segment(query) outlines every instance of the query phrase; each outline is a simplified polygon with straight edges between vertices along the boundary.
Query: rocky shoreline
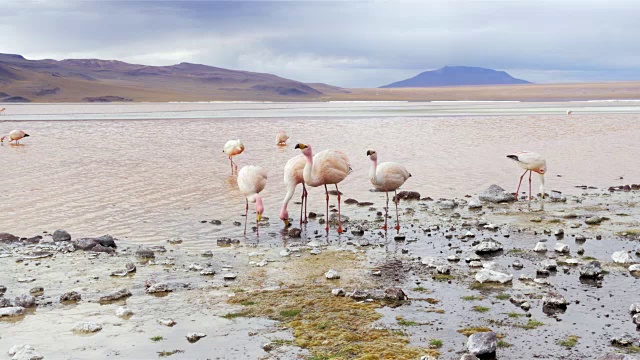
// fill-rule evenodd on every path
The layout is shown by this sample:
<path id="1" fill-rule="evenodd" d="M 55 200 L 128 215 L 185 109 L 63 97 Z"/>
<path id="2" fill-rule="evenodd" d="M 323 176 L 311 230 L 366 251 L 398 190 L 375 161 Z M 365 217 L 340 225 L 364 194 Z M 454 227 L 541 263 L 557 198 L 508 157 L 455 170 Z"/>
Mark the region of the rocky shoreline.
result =
<path id="1" fill-rule="evenodd" d="M 627 185 L 602 190 L 584 186 L 576 196 L 550 192 L 548 199 L 514 203 L 513 195 L 494 185 L 475 199 L 471 197 L 433 200 L 414 192 L 399 193 L 403 228 L 400 234 L 382 232 L 383 210 L 352 198 L 344 203 L 366 211 L 344 218 L 347 234 L 323 236 L 323 217 L 314 217 L 302 229 L 294 228 L 284 232 L 285 243 L 257 242 L 226 238 L 217 239 L 210 249 L 198 252 L 186 249 L 178 238 L 153 246 L 140 246 L 108 236 L 76 238 L 64 230 L 26 238 L 0 233 L 0 265 L 4 271 L 0 286 L 0 350 L 14 359 L 100 358 L 104 357 L 193 359 L 200 358 L 241 359 L 353 359 L 364 358 L 415 359 L 531 358 L 562 359 L 636 359 L 640 353 L 640 218 L 638 185 Z"/>

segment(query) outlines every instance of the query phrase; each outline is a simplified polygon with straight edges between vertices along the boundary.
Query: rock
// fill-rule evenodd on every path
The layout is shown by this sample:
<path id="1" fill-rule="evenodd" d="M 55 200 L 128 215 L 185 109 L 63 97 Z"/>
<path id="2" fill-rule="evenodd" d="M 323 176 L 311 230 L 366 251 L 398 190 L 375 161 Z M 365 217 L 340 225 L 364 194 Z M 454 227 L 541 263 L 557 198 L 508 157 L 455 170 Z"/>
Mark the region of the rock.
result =
<path id="1" fill-rule="evenodd" d="M 44 288 L 40 286 L 38 286 L 30 289 L 29 293 L 33 296 L 40 296 L 44 294 Z"/>
<path id="2" fill-rule="evenodd" d="M 332 213 L 329 218 L 329 223 L 333 225 L 337 225 L 338 221 L 338 214 L 336 213 Z M 343 215 L 341 213 L 340 218 L 341 223 L 348 223 L 350 220 L 349 216 Z"/>
<path id="3" fill-rule="evenodd" d="M 76 239 L 71 242 L 76 250 L 82 250 L 87 251 L 98 245 L 99 245 L 99 243 L 96 239 L 90 238 L 83 238 L 79 239 Z"/>
<path id="4" fill-rule="evenodd" d="M 435 203 L 439 206 L 440 209 L 445 209 L 445 210 L 449 209 L 453 209 L 456 207 L 456 203 L 454 201 L 450 200 L 439 200 Z"/>
<path id="5" fill-rule="evenodd" d="M 515 260 L 512 264 L 512 268 L 513 268 L 518 270 L 523 268 L 525 266 L 519 261 L 521 260 Z"/>
<path id="6" fill-rule="evenodd" d="M 191 264 L 188 266 L 188 270 L 191 271 L 199 271 L 203 270 L 203 267 L 197 264 Z"/>
<path id="7" fill-rule="evenodd" d="M 445 275 L 450 274 L 451 269 L 450 268 L 448 265 L 441 265 L 436 267 L 436 272 L 439 274 L 443 274 Z"/>
<path id="8" fill-rule="evenodd" d="M 155 254 L 154 253 L 151 249 L 147 248 L 141 248 L 137 250 L 136 249 L 135 255 L 140 258 L 151 259 L 155 258 Z"/>
<path id="9" fill-rule="evenodd" d="M 93 333 L 102 330 L 102 325 L 99 324 L 95 322 L 84 322 L 80 321 L 82 322 L 76 322 L 73 327 L 72 330 L 73 332 L 82 333 Z"/>
<path id="10" fill-rule="evenodd" d="M 359 226 L 355 226 L 351 231 L 352 234 L 356 236 L 363 236 L 365 232 L 365 231 L 362 227 L 358 225 Z"/>
<path id="11" fill-rule="evenodd" d="M 473 200 L 468 203 L 468 209 L 471 210 L 477 210 L 482 209 L 482 205 L 480 202 Z"/>
<path id="12" fill-rule="evenodd" d="M 602 274 L 601 267 L 600 263 L 596 261 L 593 261 L 581 267 L 579 271 L 580 273 L 580 278 L 595 279 L 600 278 Z"/>
<path id="13" fill-rule="evenodd" d="M 402 191 L 398 193 L 397 192 L 397 196 L 394 196 L 393 200 L 394 202 L 400 200 L 420 200 L 421 196 L 420 197 L 420 193 L 413 191 Z"/>
<path id="14" fill-rule="evenodd" d="M 215 270 L 211 268 L 209 268 L 202 270 L 200 273 L 200 275 L 207 276 L 212 276 L 216 274 Z"/>
<path id="15" fill-rule="evenodd" d="M 271 343 L 266 343 L 262 345 L 262 349 L 266 352 L 269 352 L 274 349 L 274 345 Z"/>
<path id="16" fill-rule="evenodd" d="M 90 251 L 100 253 L 115 254 L 115 250 L 113 248 L 100 245 L 101 244 L 97 244 L 97 245 L 90 249 Z"/>
<path id="17" fill-rule="evenodd" d="M 125 266 L 127 272 L 130 273 L 136 272 L 136 265 L 132 262 L 128 262 Z"/>
<path id="18" fill-rule="evenodd" d="M 15 306 L 13 307 L 4 307 L 0 308 L 0 318 L 5 317 L 14 317 L 23 315 L 25 310 L 23 307 Z"/>
<path id="19" fill-rule="evenodd" d="M 190 343 L 194 343 L 201 339 L 202 338 L 206 337 L 207 335 L 203 333 L 188 333 L 186 337 L 187 339 Z"/>
<path id="20" fill-rule="evenodd" d="M 288 234 L 289 237 L 292 238 L 300 238 L 301 236 L 301 229 L 297 228 L 294 227 L 294 228 L 289 229 Z"/>
<path id="21" fill-rule="evenodd" d="M 515 198 L 513 194 L 507 193 L 504 189 L 497 185 L 493 184 L 487 189 L 479 195 L 479 200 L 485 202 L 497 203 L 510 202 L 515 201 Z"/>
<path id="22" fill-rule="evenodd" d="M 629 266 L 628 270 L 630 270 L 628 271 L 634 274 L 639 273 L 640 273 L 640 264 L 635 264 L 630 266 Z"/>
<path id="23" fill-rule="evenodd" d="M 608 353 L 596 359 L 599 360 L 638 360 L 637 358 L 630 355 L 617 353 Z"/>
<path id="24" fill-rule="evenodd" d="M 4 295 L 7 289 L 5 286 L 0 285 L 0 296 Z"/>
<path id="25" fill-rule="evenodd" d="M 503 283 L 511 282 L 513 278 L 513 275 L 487 269 L 483 269 L 477 273 L 476 273 L 475 277 L 476 281 L 481 283 L 490 282 L 495 282 L 505 284 Z"/>
<path id="26" fill-rule="evenodd" d="M 495 240 L 491 239 L 484 239 L 486 240 L 482 240 L 479 244 L 474 247 L 474 251 L 478 254 L 485 254 L 489 253 L 496 252 L 503 250 L 503 247 L 501 243 Z"/>
<path id="27" fill-rule="evenodd" d="M 54 242 L 69 241 L 71 240 L 71 236 L 70 235 L 67 231 L 58 229 L 54 232 L 52 236 Z"/>
<path id="28" fill-rule="evenodd" d="M 226 273 L 223 275 L 223 279 L 226 280 L 235 280 L 237 277 L 238 276 L 234 273 Z"/>
<path id="29" fill-rule="evenodd" d="M 570 251 L 569 245 L 561 243 L 556 243 L 555 247 L 554 248 L 555 252 L 562 253 L 569 253 Z"/>
<path id="30" fill-rule="evenodd" d="M 18 278 L 18 280 L 16 280 L 20 283 L 27 283 L 32 282 L 36 280 L 35 278 Z"/>
<path id="31" fill-rule="evenodd" d="M 162 282 L 158 282 L 151 285 L 151 286 L 147 287 L 146 292 L 150 294 L 157 293 L 162 293 L 171 292 L 172 290 L 167 283 Z"/>
<path id="32" fill-rule="evenodd" d="M 556 261 L 552 259 L 548 259 L 541 262 L 541 266 L 543 270 L 544 269 L 550 271 L 556 271 L 557 269 L 557 263 Z"/>
<path id="33" fill-rule="evenodd" d="M 70 291 L 72 292 L 67 292 L 60 295 L 60 299 L 58 300 L 62 303 L 63 302 L 76 302 L 81 300 L 81 295 L 74 291 Z"/>
<path id="34" fill-rule="evenodd" d="M 1 296 L 0 297 L 0 308 L 9 307 L 11 307 L 11 301 L 8 299 Z"/>
<path id="35" fill-rule="evenodd" d="M 104 295 L 99 298 L 99 302 L 102 303 L 114 301 L 125 298 L 129 297 L 132 295 L 130 291 L 128 289 L 124 288 L 123 289 L 117 290 L 106 295 Z"/>
<path id="36" fill-rule="evenodd" d="M 291 253 L 288 249 L 285 249 L 281 250 L 279 254 L 283 257 L 287 257 L 291 255 Z"/>
<path id="37" fill-rule="evenodd" d="M 45 358 L 42 355 L 35 351 L 33 347 L 29 345 L 15 345 L 9 350 L 8 355 L 12 356 L 11 360 L 40 360 Z"/>
<path id="38" fill-rule="evenodd" d="M 17 296 L 14 300 L 13 304 L 17 307 L 29 308 L 37 306 L 36 305 L 36 301 L 34 297 L 30 295 L 28 295 L 22 294 L 24 295 Z"/>
<path id="39" fill-rule="evenodd" d="M 634 337 L 628 334 L 624 334 L 624 335 L 613 337 L 610 341 L 611 345 L 621 347 L 625 347 L 633 345 L 634 341 Z"/>
<path id="40" fill-rule="evenodd" d="M 329 269 L 325 274 L 325 277 L 328 279 L 340 279 L 340 276 L 337 270 L 333 269 Z"/>
<path id="41" fill-rule="evenodd" d="M 8 233 L 0 233 L 0 243 L 8 243 L 17 242 L 20 240 L 19 237 L 16 236 Z"/>
<path id="42" fill-rule="evenodd" d="M 543 312 L 547 313 L 564 312 L 566 309 L 569 302 L 561 295 L 555 292 L 551 291 L 546 294 L 542 299 L 543 305 Z"/>
<path id="43" fill-rule="evenodd" d="M 559 238 L 565 237 L 564 236 L 564 231 L 563 229 L 559 229 L 554 232 L 554 236 L 555 236 Z"/>
<path id="44" fill-rule="evenodd" d="M 585 223 L 589 225 L 596 225 L 600 224 L 603 220 L 604 219 L 598 216 L 593 216 L 586 219 L 585 218 Z"/>
<path id="45" fill-rule="evenodd" d="M 117 246 L 114 239 L 111 235 L 104 235 L 95 239 L 96 240 L 97 240 L 101 246 L 113 248 L 116 248 Z"/>
<path id="46" fill-rule="evenodd" d="M 568 199 L 564 196 L 563 196 L 561 192 L 552 190 L 549 195 L 549 198 L 551 202 L 566 202 L 567 200 Z"/>
<path id="47" fill-rule="evenodd" d="M 321 252 L 322 251 L 317 248 L 313 248 L 310 252 L 311 255 L 319 255 Z"/>
<path id="48" fill-rule="evenodd" d="M 487 355 L 495 353 L 497 346 L 497 334 L 491 331 L 489 332 L 479 332 L 471 335 L 467 342 L 467 347 L 469 352 L 474 355 Z"/>
<path id="49" fill-rule="evenodd" d="M 529 220 L 532 222 L 539 223 L 543 221 L 543 219 L 541 217 L 537 216 L 538 217 L 534 217 Z"/>
<path id="50" fill-rule="evenodd" d="M 634 324 L 639 325 L 640 325 L 640 314 L 635 314 L 632 319 Z"/>
<path id="51" fill-rule="evenodd" d="M 346 294 L 344 290 L 345 289 L 339 288 L 335 289 L 332 289 L 331 293 L 335 296 L 344 297 Z"/>
<path id="52" fill-rule="evenodd" d="M 369 296 L 368 292 L 367 292 L 363 290 L 355 289 L 352 293 L 348 295 L 350 297 L 354 299 L 355 300 L 364 300 Z"/>
<path id="53" fill-rule="evenodd" d="M 463 355 L 460 359 L 461 360 L 480 360 L 477 357 L 471 354 L 467 354 Z"/>
<path id="54" fill-rule="evenodd" d="M 640 313 L 640 301 L 639 303 L 635 303 L 631 305 L 629 310 L 631 314 L 635 314 Z"/>
<path id="55" fill-rule="evenodd" d="M 229 246 L 240 243 L 240 241 L 236 239 L 232 239 L 224 237 L 216 240 L 217 246 Z"/>
<path id="56" fill-rule="evenodd" d="M 476 268 L 483 267 L 483 265 L 481 261 L 478 261 L 474 260 L 469 263 L 469 267 Z"/>
<path id="57" fill-rule="evenodd" d="M 525 311 L 531 310 L 530 309 L 531 307 L 529 303 L 527 302 L 525 302 L 521 304 L 520 307 L 522 309 Z"/>
<path id="58" fill-rule="evenodd" d="M 166 241 L 168 242 L 168 243 L 172 245 L 175 245 L 180 244 L 184 241 L 182 239 L 176 238 L 172 238 Z"/>
<path id="59" fill-rule="evenodd" d="M 263 260 L 257 263 L 256 264 L 257 267 L 263 267 L 267 265 L 268 265 L 268 261 L 265 259 L 263 259 Z M 313 254 L 313 249 L 312 252 Z"/>
<path id="60" fill-rule="evenodd" d="M 390 287 L 392 288 L 387 288 L 385 291 L 384 298 L 388 300 L 392 300 L 396 301 L 407 300 L 408 298 L 401 288 L 394 287 Z"/>
<path id="61" fill-rule="evenodd" d="M 130 309 L 126 307 L 122 306 L 116 310 L 116 316 L 123 318 L 127 318 L 133 315 L 135 313 Z"/>
<path id="62" fill-rule="evenodd" d="M 611 257 L 615 263 L 624 264 L 636 263 L 636 261 L 625 251 L 618 251 L 613 253 Z"/>
<path id="63" fill-rule="evenodd" d="M 157 322 L 162 325 L 170 327 L 173 327 L 176 323 L 173 319 L 167 318 L 160 318 L 162 319 L 158 319 Z"/>
<path id="64" fill-rule="evenodd" d="M 447 256 L 447 260 L 451 262 L 459 262 L 461 258 L 454 254 Z M 408 253 L 408 248 L 407 251 L 406 253 Z"/>

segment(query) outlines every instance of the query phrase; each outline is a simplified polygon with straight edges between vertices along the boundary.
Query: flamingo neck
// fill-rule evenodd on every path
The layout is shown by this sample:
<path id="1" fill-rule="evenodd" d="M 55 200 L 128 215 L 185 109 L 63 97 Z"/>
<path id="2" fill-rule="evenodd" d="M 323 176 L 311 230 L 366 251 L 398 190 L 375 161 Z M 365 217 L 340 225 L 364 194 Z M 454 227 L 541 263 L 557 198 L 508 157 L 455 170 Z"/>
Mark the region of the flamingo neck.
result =
<path id="1" fill-rule="evenodd" d="M 540 183 L 541 181 L 540 187 L 541 197 L 544 198 L 545 194 L 545 183 L 544 174 L 540 173 Z"/>
<path id="2" fill-rule="evenodd" d="M 280 220 L 283 220 L 288 219 L 288 213 L 287 208 L 288 204 L 293 196 L 295 191 L 295 186 L 290 186 L 288 189 L 283 201 L 282 207 L 279 216 Z"/>
<path id="3" fill-rule="evenodd" d="M 256 202 L 255 208 L 257 213 L 261 214 L 264 210 L 263 202 L 259 194 L 255 194 L 254 196 L 255 204 Z"/>
<path id="4" fill-rule="evenodd" d="M 303 153 L 304 157 L 305 155 L 306 162 L 305 166 L 303 170 L 303 178 L 305 179 L 305 183 L 311 181 L 308 181 L 312 178 L 313 160 L 313 156 L 311 151 L 307 152 L 309 153 Z"/>
<path id="5" fill-rule="evenodd" d="M 372 159 L 372 165 L 369 174 L 370 179 L 373 184 L 375 184 L 377 183 L 376 179 L 377 165 L 377 159 Z"/>

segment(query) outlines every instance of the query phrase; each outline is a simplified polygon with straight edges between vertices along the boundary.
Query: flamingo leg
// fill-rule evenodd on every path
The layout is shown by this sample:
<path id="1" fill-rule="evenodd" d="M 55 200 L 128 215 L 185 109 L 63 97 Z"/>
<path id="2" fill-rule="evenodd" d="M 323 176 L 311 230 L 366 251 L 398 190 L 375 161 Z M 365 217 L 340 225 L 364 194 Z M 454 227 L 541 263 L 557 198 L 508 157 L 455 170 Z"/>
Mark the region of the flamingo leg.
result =
<path id="1" fill-rule="evenodd" d="M 516 191 L 515 196 L 515 200 L 518 201 L 519 195 L 519 191 L 521 183 L 524 177 L 529 170 L 525 170 L 525 171 L 520 178 L 519 184 Z"/>
<path id="2" fill-rule="evenodd" d="M 340 203 L 341 201 L 341 197 L 340 192 L 338 188 L 337 184 L 335 184 L 336 190 L 338 194 L 338 228 L 337 230 L 340 235 L 343 231 L 342 227 L 341 226 L 341 210 L 340 212 L 341 207 Z"/>
<path id="3" fill-rule="evenodd" d="M 259 221 L 256 221 L 256 236 L 259 237 Z"/>
<path id="4" fill-rule="evenodd" d="M 397 196 L 397 192 L 398 191 L 394 190 L 394 195 L 395 193 L 394 200 L 396 211 L 396 224 L 395 229 L 396 229 L 398 233 L 400 229 L 399 221 L 398 204 L 399 200 Z"/>
<path id="5" fill-rule="evenodd" d="M 329 212 L 328 208 L 329 202 L 329 197 L 328 190 L 326 184 L 323 186 L 325 187 L 326 201 L 326 227 L 325 229 L 328 234 L 329 228 Z"/>
<path id="6" fill-rule="evenodd" d="M 531 176 L 532 176 L 532 172 L 530 169 L 529 174 L 529 201 L 533 200 L 532 199 L 532 189 L 531 191 L 532 187 L 531 185 L 532 181 Z"/>
<path id="7" fill-rule="evenodd" d="M 385 222 L 383 227 L 382 228 L 386 233 L 387 229 L 387 226 L 388 210 L 389 203 L 388 192 L 386 192 L 386 200 L 385 213 L 384 218 L 385 216 Z"/>
<path id="8" fill-rule="evenodd" d="M 300 226 L 302 226 L 303 222 L 303 210 L 304 206 L 305 196 L 304 184 L 303 183 L 303 188 L 301 198 L 300 216 Z"/>
<path id="9" fill-rule="evenodd" d="M 232 158 L 230 155 L 229 157 L 231 169 L 231 173 L 233 176 L 233 163 Z"/>
<path id="10" fill-rule="evenodd" d="M 247 223 L 248 211 L 248 201 L 246 198 L 246 203 L 245 218 L 244 235 L 246 236 Z"/>
<path id="11" fill-rule="evenodd" d="M 304 203 L 304 222 L 305 224 L 308 222 L 307 215 L 307 210 L 308 196 L 308 192 L 304 183 L 303 181 L 302 185 L 303 185 Z"/>

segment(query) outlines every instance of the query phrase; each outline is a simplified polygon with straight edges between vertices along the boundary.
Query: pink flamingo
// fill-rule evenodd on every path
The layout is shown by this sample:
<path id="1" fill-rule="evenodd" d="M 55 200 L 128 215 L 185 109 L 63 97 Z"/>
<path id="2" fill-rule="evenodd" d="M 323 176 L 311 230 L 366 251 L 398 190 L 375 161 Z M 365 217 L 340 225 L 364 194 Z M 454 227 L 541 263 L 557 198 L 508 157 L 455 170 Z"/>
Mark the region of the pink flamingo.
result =
<path id="1" fill-rule="evenodd" d="M 540 186 L 541 197 L 544 198 L 545 194 L 545 190 L 544 175 L 547 171 L 546 160 L 539 154 L 527 151 L 523 151 L 511 155 L 507 155 L 507 157 L 517 162 L 518 166 L 526 170 L 520 178 L 519 184 L 515 196 L 517 202 L 519 195 L 519 189 L 522 181 L 527 172 L 529 172 L 529 201 L 532 201 L 531 178 L 531 172 L 535 172 L 539 174 L 541 183 Z"/>
<path id="2" fill-rule="evenodd" d="M 329 232 L 329 192 L 326 185 L 334 184 L 338 195 L 338 233 L 342 233 L 341 220 L 340 216 L 341 212 L 341 208 L 340 204 L 341 198 L 340 192 L 338 188 L 338 183 L 345 179 L 351 171 L 349 161 L 345 154 L 337 150 L 325 150 L 313 156 L 311 145 L 298 143 L 294 148 L 301 149 L 306 161 L 303 172 L 304 183 L 309 186 L 316 187 L 324 184 L 326 197 L 326 226 L 325 231 Z"/>
<path id="3" fill-rule="evenodd" d="M 238 139 L 236 140 L 230 140 L 225 143 L 223 150 L 223 152 L 227 154 L 229 158 L 231 167 L 231 172 L 233 175 L 234 167 L 237 173 L 237 164 L 233 163 L 232 157 L 241 154 L 245 148 L 241 141 Z"/>
<path id="4" fill-rule="evenodd" d="M 244 230 L 244 234 L 246 237 L 246 232 L 248 212 L 249 202 L 257 204 L 255 206 L 257 217 L 257 229 L 259 229 L 259 223 L 264 210 L 263 202 L 259 194 L 265 187 L 267 179 L 267 172 L 258 166 L 249 165 L 243 167 L 238 174 L 237 182 L 240 191 L 246 198 L 245 225 Z M 257 230 L 258 236 L 260 232 Z"/>
<path id="5" fill-rule="evenodd" d="M 396 209 L 396 224 L 395 229 L 399 232 L 400 228 L 399 223 L 397 189 L 402 186 L 411 175 L 404 166 L 394 162 L 385 162 L 378 164 L 377 152 L 374 150 L 368 150 L 366 155 L 370 157 L 372 162 L 372 166 L 369 173 L 369 177 L 371 182 L 378 191 L 384 191 L 386 194 L 385 221 L 384 230 L 387 231 L 387 221 L 389 201 L 388 192 L 390 191 L 394 191 L 394 201 Z"/>
<path id="6" fill-rule="evenodd" d="M 303 170 L 306 163 L 306 159 L 304 155 L 300 154 L 290 159 L 286 164 L 284 170 L 284 182 L 287 190 L 280 213 L 279 218 L 285 222 L 285 230 L 289 225 L 289 217 L 287 209 L 288 204 L 293 196 L 296 188 L 298 184 L 302 184 L 303 188 L 301 198 L 302 203 L 300 210 L 300 225 L 307 222 L 306 200 L 307 196 L 307 192 L 303 176 Z M 304 209 L 304 222 L 303 219 L 303 207 Z"/>
<path id="7" fill-rule="evenodd" d="M 281 130 L 276 134 L 276 145 L 281 146 L 286 146 L 286 142 L 288 139 L 289 138 L 285 131 Z"/>
<path id="8" fill-rule="evenodd" d="M 15 144 L 19 144 L 19 140 L 26 137 L 29 137 L 30 135 L 26 133 L 22 130 L 12 130 L 9 134 L 4 136 L 0 137 L 0 143 L 3 143 L 6 138 L 9 138 L 9 143 L 10 143 L 15 140 Z"/>

